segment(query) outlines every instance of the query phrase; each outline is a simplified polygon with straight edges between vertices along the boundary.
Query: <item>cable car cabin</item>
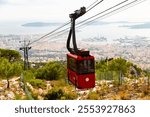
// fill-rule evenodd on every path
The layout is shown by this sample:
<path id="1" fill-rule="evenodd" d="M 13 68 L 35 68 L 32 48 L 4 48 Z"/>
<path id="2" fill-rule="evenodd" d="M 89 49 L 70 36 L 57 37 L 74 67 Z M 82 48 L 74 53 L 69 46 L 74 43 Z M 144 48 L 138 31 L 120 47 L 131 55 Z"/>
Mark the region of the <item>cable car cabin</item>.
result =
<path id="1" fill-rule="evenodd" d="M 94 88 L 95 86 L 95 73 L 94 60 L 94 56 L 89 56 L 91 55 L 85 56 L 84 57 L 74 54 L 70 53 L 68 54 L 67 55 L 67 60 L 68 80 L 77 87 L 77 88 L 82 89 Z"/>

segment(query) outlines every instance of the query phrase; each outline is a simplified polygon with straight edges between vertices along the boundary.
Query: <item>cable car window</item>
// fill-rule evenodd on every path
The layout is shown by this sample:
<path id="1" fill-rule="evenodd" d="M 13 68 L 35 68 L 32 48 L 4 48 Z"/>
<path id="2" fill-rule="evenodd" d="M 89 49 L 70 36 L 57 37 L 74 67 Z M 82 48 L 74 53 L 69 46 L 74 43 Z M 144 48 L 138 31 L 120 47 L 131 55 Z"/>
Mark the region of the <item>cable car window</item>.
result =
<path id="1" fill-rule="evenodd" d="M 95 69 L 94 71 L 94 60 L 92 59 L 90 60 L 86 60 L 78 61 L 77 64 L 77 70 L 78 74 L 85 74 L 90 73 L 94 73 Z"/>
<path id="2" fill-rule="evenodd" d="M 76 71 L 76 60 L 73 58 L 69 58 L 69 68 L 74 71 Z"/>

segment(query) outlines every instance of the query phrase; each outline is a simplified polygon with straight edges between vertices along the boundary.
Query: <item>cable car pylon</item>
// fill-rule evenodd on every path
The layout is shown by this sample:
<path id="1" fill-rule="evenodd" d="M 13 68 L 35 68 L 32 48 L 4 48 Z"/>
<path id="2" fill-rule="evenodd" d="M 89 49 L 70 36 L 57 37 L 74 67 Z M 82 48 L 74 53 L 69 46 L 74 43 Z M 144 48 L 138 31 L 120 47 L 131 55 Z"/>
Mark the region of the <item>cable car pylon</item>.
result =
<path id="1" fill-rule="evenodd" d="M 28 70 L 29 68 L 29 64 L 28 55 L 28 51 L 32 48 L 28 46 L 28 43 L 27 45 L 25 40 L 22 42 L 24 42 L 24 46 L 18 49 L 21 50 L 22 50 L 24 54 L 24 70 Z"/>

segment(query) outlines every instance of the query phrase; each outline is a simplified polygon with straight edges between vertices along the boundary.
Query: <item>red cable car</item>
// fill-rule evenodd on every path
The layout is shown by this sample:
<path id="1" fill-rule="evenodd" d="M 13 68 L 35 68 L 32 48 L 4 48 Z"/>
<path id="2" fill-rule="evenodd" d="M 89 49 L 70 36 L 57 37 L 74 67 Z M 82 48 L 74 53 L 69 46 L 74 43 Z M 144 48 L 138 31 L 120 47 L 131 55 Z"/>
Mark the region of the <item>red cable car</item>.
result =
<path id="1" fill-rule="evenodd" d="M 89 53 L 89 51 L 82 50 L 78 50 L 76 42 L 75 31 L 75 20 L 79 17 L 86 13 L 86 11 L 85 7 L 83 7 L 79 10 L 76 10 L 75 13 L 71 14 L 70 13 L 71 23 L 71 27 L 68 38 L 67 43 L 67 49 L 68 49 L 70 53 L 68 54 L 67 55 L 67 63 L 68 81 L 70 81 L 76 87 L 80 89 L 94 88 L 95 86 L 95 71 L 94 60 L 94 56 L 91 56 Z M 72 34 L 72 38 L 73 48 L 70 48 L 70 44 L 71 36 Z"/>
<path id="2" fill-rule="evenodd" d="M 94 57 L 89 55 L 89 56 L 84 57 L 69 53 L 68 55 L 67 53 L 67 63 L 68 80 L 72 83 L 78 88 L 80 89 L 93 88 L 95 87 L 95 77 L 94 62 Z"/>

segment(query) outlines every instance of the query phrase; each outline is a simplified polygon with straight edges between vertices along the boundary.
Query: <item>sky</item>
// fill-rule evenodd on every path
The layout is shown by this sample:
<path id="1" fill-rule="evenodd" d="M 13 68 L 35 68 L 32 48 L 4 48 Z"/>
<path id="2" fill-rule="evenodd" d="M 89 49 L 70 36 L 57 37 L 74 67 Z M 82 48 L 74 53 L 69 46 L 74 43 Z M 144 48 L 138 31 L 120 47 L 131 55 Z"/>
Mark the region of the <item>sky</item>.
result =
<path id="1" fill-rule="evenodd" d="M 97 0 L 0 0 L 0 34 L 28 34 L 32 32 L 33 33 L 46 33 L 49 31 L 53 30 L 57 25 L 60 25 L 70 20 L 69 18 L 69 14 L 74 12 L 76 10 L 83 6 L 87 7 L 91 4 Z M 99 35 L 100 32 L 103 36 L 110 34 L 115 35 L 122 35 L 121 31 L 125 36 L 124 32 L 129 31 L 133 35 L 132 31 L 133 32 L 140 34 L 141 30 L 145 31 L 145 35 L 150 37 L 149 33 L 150 29 L 150 14 L 149 16 L 150 10 L 150 0 L 146 0 L 146 1 L 142 3 L 113 15 L 106 18 L 105 19 L 97 20 L 96 23 L 91 26 L 92 27 L 88 26 L 88 28 L 84 28 L 84 32 L 96 32 L 94 33 L 89 33 L 88 34 L 93 36 L 95 35 Z M 81 21 L 102 11 L 124 0 L 104 0 L 104 1 L 93 9 L 78 20 L 79 21 Z M 26 24 L 30 23 L 34 23 L 35 22 L 40 22 L 50 24 L 46 26 L 41 25 L 36 27 L 32 26 L 27 26 L 26 28 Z M 112 26 L 114 31 L 116 31 L 116 34 L 112 31 Z M 84 39 L 84 35 L 88 33 L 84 33 L 83 32 L 83 37 Z M 135 0 L 128 0 L 129 2 Z M 52 24 L 56 24 L 56 25 L 50 25 Z M 104 24 L 101 23 L 104 22 Z"/>

